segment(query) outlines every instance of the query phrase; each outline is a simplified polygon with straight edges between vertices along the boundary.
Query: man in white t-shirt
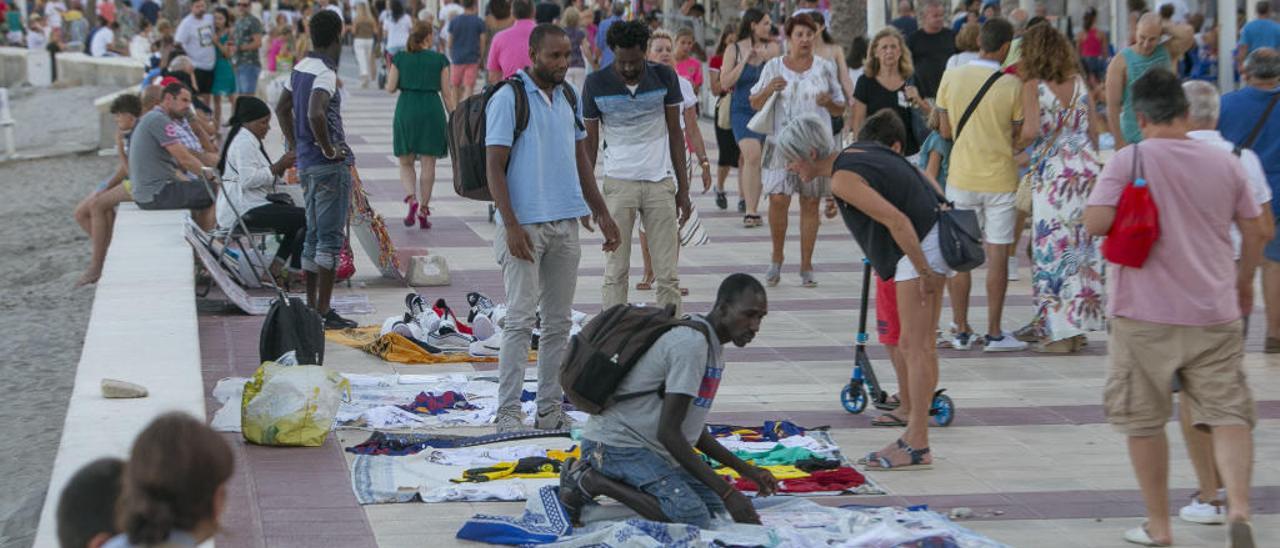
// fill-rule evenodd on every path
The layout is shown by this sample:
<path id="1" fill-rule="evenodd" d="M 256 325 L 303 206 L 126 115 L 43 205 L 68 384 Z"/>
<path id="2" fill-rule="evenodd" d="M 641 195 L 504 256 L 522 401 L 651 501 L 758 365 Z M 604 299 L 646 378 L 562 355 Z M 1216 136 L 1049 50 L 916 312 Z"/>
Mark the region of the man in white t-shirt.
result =
<path id="1" fill-rule="evenodd" d="M 208 12 L 205 0 L 194 0 L 191 5 L 189 14 L 181 21 L 176 30 L 175 39 L 183 48 L 195 67 L 197 93 L 203 101 L 208 102 L 214 79 L 214 69 L 216 62 L 216 55 L 214 47 L 214 17 Z"/>
<path id="2" fill-rule="evenodd" d="M 455 16 L 463 14 L 465 10 L 461 3 L 455 0 L 444 0 L 444 4 L 440 8 L 437 19 L 439 25 L 441 38 L 446 44 L 449 37 L 448 25 Z"/>
<path id="3" fill-rule="evenodd" d="M 94 33 L 90 43 L 90 55 L 93 57 L 110 57 L 120 55 L 119 49 L 114 46 L 114 29 L 118 28 L 118 23 L 108 23 L 105 18 L 98 16 L 99 29 Z"/>

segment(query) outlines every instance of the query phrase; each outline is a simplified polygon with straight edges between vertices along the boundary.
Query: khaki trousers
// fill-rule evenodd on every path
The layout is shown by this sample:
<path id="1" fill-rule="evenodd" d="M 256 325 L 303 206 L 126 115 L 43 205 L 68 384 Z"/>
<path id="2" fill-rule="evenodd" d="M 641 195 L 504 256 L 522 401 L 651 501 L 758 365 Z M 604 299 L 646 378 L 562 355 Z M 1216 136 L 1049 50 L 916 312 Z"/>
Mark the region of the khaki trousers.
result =
<path id="1" fill-rule="evenodd" d="M 616 251 L 606 254 L 606 267 L 603 288 L 602 308 L 628 302 L 629 275 L 632 239 L 637 218 L 642 222 L 654 271 L 657 303 L 662 306 L 674 305 L 680 313 L 681 299 L 678 287 L 677 260 L 679 244 L 676 201 L 676 185 L 671 177 L 657 182 L 625 180 L 606 177 L 603 186 L 603 193 L 606 204 L 620 232 L 620 245 Z"/>

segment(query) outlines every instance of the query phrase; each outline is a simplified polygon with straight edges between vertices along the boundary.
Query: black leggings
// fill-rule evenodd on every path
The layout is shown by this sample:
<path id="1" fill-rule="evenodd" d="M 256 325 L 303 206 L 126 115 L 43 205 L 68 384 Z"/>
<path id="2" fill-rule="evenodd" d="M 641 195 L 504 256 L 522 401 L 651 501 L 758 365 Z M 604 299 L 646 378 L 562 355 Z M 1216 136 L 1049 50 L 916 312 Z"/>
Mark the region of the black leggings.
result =
<path id="1" fill-rule="evenodd" d="M 243 219 L 246 225 L 252 230 L 259 230 L 270 229 L 283 237 L 275 258 L 283 260 L 288 260 L 290 267 L 296 270 L 301 268 L 301 257 L 306 225 L 305 208 L 285 204 L 269 203 L 255 208 L 245 213 Z"/>

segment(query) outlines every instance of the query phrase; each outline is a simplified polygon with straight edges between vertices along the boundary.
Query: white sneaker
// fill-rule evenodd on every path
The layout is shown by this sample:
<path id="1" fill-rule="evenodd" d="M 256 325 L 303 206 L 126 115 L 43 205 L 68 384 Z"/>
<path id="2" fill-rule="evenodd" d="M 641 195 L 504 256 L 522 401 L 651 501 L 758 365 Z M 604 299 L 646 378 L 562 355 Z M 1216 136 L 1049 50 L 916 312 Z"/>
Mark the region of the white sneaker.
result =
<path id="1" fill-rule="evenodd" d="M 485 341 L 494 336 L 497 331 L 496 327 L 490 318 L 486 316 L 481 315 L 476 317 L 471 326 L 472 330 L 472 334 L 478 341 Z"/>
<path id="2" fill-rule="evenodd" d="M 984 352 L 1013 352 L 1026 350 L 1029 346 L 1027 343 L 1017 340 L 1011 333 L 1005 332 L 998 339 L 994 339 L 989 334 L 985 340 Z"/>
<path id="3" fill-rule="evenodd" d="M 489 340 L 478 340 L 472 343 L 469 347 L 470 354 L 475 357 L 495 357 L 499 355 L 501 348 L 501 341 L 498 339 L 491 339 Z"/>
<path id="4" fill-rule="evenodd" d="M 1201 502 L 1198 493 L 1192 496 L 1189 504 L 1181 508 L 1179 512 L 1179 516 L 1182 520 L 1193 523 L 1214 525 L 1218 524 L 1222 524 L 1226 522 L 1226 508 L 1225 504 L 1219 501 Z"/>
<path id="5" fill-rule="evenodd" d="M 526 431 L 530 429 L 524 425 L 525 414 L 519 407 L 510 409 L 500 409 L 496 415 L 495 421 L 497 433 L 501 434 Z"/>
<path id="6" fill-rule="evenodd" d="M 1010 256 L 1008 260 L 1007 281 L 1018 281 L 1020 278 L 1018 271 L 1018 260 L 1016 256 Z"/>
<path id="7" fill-rule="evenodd" d="M 965 351 L 970 350 L 974 342 L 974 333 L 956 333 L 952 339 L 950 344 L 951 348 L 958 350 L 963 350 Z"/>

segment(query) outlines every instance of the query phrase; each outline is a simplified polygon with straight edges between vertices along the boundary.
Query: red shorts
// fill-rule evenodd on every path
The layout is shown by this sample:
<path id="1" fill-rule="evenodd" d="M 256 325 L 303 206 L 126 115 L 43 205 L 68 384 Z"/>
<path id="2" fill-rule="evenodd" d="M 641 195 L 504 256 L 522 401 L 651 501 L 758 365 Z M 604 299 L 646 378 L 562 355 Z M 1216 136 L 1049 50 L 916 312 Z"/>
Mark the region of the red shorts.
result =
<path id="1" fill-rule="evenodd" d="M 899 342 L 901 326 L 899 321 L 898 306 L 896 299 L 896 282 L 892 280 L 884 280 L 876 276 L 875 304 L 878 339 L 882 345 L 896 346 Z"/>
<path id="2" fill-rule="evenodd" d="M 477 79 L 478 71 L 478 64 L 472 63 L 473 64 L 453 65 L 450 69 L 450 79 L 453 86 L 462 86 L 468 88 L 473 87 Z"/>

